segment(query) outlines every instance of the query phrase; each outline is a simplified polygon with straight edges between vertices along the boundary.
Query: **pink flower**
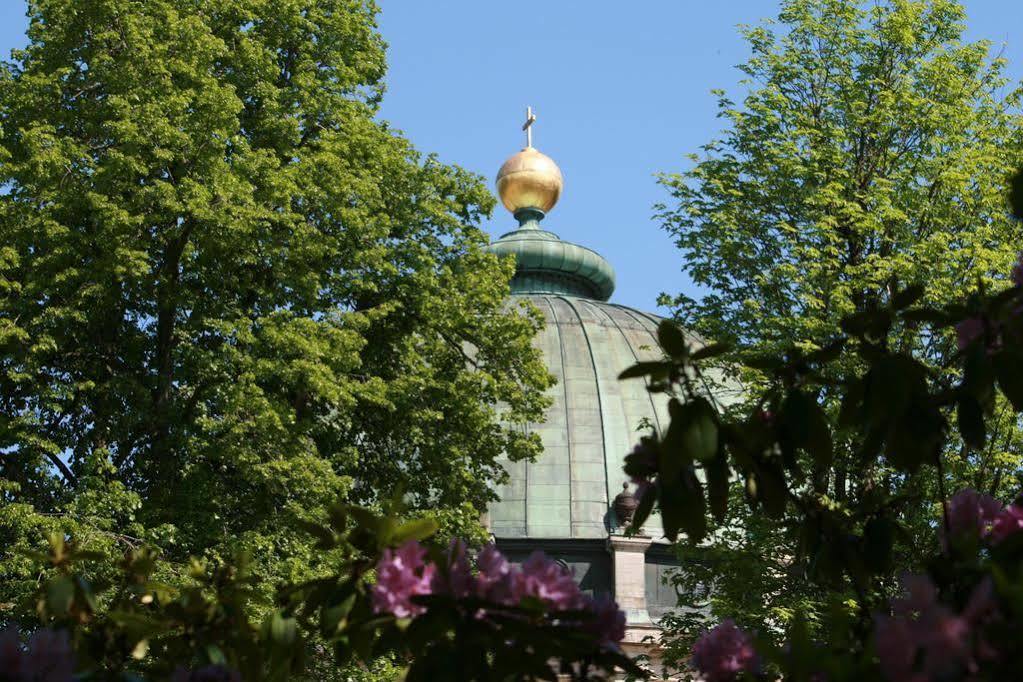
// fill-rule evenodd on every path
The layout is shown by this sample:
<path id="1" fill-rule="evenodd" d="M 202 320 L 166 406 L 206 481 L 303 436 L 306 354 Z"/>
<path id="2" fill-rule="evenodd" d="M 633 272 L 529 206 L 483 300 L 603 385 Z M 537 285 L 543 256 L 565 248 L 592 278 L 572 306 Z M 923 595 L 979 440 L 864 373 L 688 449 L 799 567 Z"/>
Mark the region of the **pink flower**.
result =
<path id="1" fill-rule="evenodd" d="M 435 571 L 432 580 L 432 591 L 449 595 L 459 599 L 467 597 L 475 591 L 474 579 L 466 556 L 465 545 L 460 539 L 452 539 L 449 545 L 444 570 Z"/>
<path id="2" fill-rule="evenodd" d="M 912 671 L 917 648 L 909 622 L 903 618 L 895 618 L 881 615 L 876 617 L 875 632 L 875 647 L 879 660 L 882 672 L 888 680 L 905 680 L 912 679 Z"/>
<path id="3" fill-rule="evenodd" d="M 626 619 L 624 613 L 619 608 L 617 603 L 607 594 L 602 594 L 588 601 L 587 608 L 594 614 L 595 619 L 592 625 L 592 630 L 597 636 L 602 646 L 616 648 L 625 636 Z"/>
<path id="4" fill-rule="evenodd" d="M 430 594 L 432 581 L 437 566 L 425 564 L 426 551 L 415 541 L 410 541 L 395 550 L 386 549 L 377 565 L 377 581 L 372 590 L 374 610 L 378 613 L 390 613 L 400 618 L 416 616 L 424 611 L 423 607 L 412 602 L 412 596 Z"/>
<path id="5" fill-rule="evenodd" d="M 974 317 L 963 320 L 956 325 L 957 340 L 958 348 L 963 351 L 977 339 L 984 335 L 986 326 L 984 320 L 981 318 Z"/>
<path id="6" fill-rule="evenodd" d="M 73 678 L 73 654 L 67 632 L 48 629 L 39 629 L 29 638 L 27 647 L 22 647 L 17 629 L 12 626 L 0 634 L 0 678 L 20 682 L 70 682 Z"/>
<path id="7" fill-rule="evenodd" d="M 565 568 L 548 558 L 541 552 L 536 551 L 521 565 L 521 570 L 515 577 L 514 590 L 517 601 L 524 597 L 533 597 L 542 601 L 555 610 L 564 610 L 577 609 L 583 606 L 583 596 L 573 578 Z"/>
<path id="8" fill-rule="evenodd" d="M 948 529 L 953 540 L 960 539 L 971 541 L 988 536 L 996 517 L 1002 510 L 1002 504 L 988 495 L 982 494 L 972 489 L 964 489 L 954 495 L 947 503 L 946 507 L 948 518 Z M 947 540 L 943 534 L 943 545 L 947 546 Z"/>
<path id="9" fill-rule="evenodd" d="M 476 595 L 482 599 L 505 605 L 514 604 L 517 600 L 514 588 L 514 581 L 512 567 L 505 557 L 497 550 L 495 545 L 489 543 L 477 555 L 478 574 L 476 578 Z"/>
<path id="10" fill-rule="evenodd" d="M 736 626 L 732 620 L 726 619 L 713 629 L 703 634 L 693 647 L 691 659 L 693 665 L 702 675 L 706 682 L 725 682 L 733 680 L 742 672 L 755 672 L 759 665 L 758 657 L 753 647 L 752 637 Z"/>
<path id="11" fill-rule="evenodd" d="M 892 601 L 892 616 L 878 615 L 875 619 L 875 645 L 882 671 L 887 679 L 897 682 L 908 680 L 923 682 L 938 679 L 959 679 L 964 673 L 977 669 L 977 661 L 991 658 L 991 648 L 981 636 L 975 636 L 975 632 L 997 612 L 991 579 L 981 582 L 974 590 L 962 613 L 957 614 L 938 601 L 938 593 L 930 579 L 924 576 L 906 576 L 903 580 L 907 592 L 906 596 Z"/>
<path id="12" fill-rule="evenodd" d="M 1002 542 L 1010 536 L 1023 530 L 1023 507 L 1013 504 L 1001 510 L 999 514 L 995 517 L 990 534 L 992 542 L 996 544 Z"/>

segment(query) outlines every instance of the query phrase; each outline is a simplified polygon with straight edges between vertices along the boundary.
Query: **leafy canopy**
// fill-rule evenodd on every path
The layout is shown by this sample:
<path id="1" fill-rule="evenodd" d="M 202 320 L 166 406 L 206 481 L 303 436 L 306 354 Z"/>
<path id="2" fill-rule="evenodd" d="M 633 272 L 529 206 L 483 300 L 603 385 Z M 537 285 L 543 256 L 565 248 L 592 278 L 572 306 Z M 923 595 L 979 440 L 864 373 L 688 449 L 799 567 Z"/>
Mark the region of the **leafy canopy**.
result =
<path id="1" fill-rule="evenodd" d="M 497 457 L 533 457 L 539 445 L 508 425 L 541 418 L 549 378 L 530 342 L 538 320 L 503 310 L 511 267 L 482 251 L 487 239 L 477 224 L 494 202 L 479 177 L 420 153 L 377 116 L 386 61 L 372 2 L 361 0 L 96 0 L 31 0 L 29 45 L 0 68 L 0 380 L 0 544 L 10 548 L 41 526 L 71 528 L 79 539 L 155 543 L 173 556 L 224 555 L 233 544 L 252 550 L 262 578 L 303 573 L 315 563 L 309 542 L 294 534 L 295 521 L 314 517 L 338 498 L 369 504 L 402 488 L 412 508 L 445 508 L 456 527 L 471 525 L 491 495 L 487 482 L 504 476 Z M 23 575 L 13 559 L 10 575 Z"/>
<path id="2" fill-rule="evenodd" d="M 933 412 L 913 418 L 919 429 L 900 431 L 901 441 L 879 453 L 877 433 L 869 438 L 840 426 L 840 401 L 850 395 L 839 380 L 866 374 L 871 359 L 830 344 L 841 333 L 869 334 L 912 359 L 880 368 L 873 379 L 908 402 L 919 398 L 923 379 L 938 376 L 949 386 L 961 377 L 956 336 L 949 325 L 921 326 L 927 317 L 885 320 L 877 311 L 916 298 L 918 305 L 941 306 L 955 302 L 979 311 L 980 298 L 966 299 L 980 283 L 990 291 L 1004 288 L 1023 236 L 1006 203 L 1009 179 L 1021 161 L 1020 91 L 1004 78 L 1004 61 L 984 42 L 963 42 L 965 11 L 955 0 L 785 0 L 776 21 L 742 29 L 752 54 L 739 68 L 746 76 L 739 102 L 718 90 L 722 136 L 704 146 L 687 171 L 660 177 L 672 200 L 659 209 L 666 230 L 676 238 L 684 270 L 706 291 L 697 301 L 683 295 L 669 299 L 679 320 L 709 338 L 738 345 L 744 352 L 725 355 L 724 368 L 749 396 L 728 415 L 744 421 L 763 438 L 772 428 L 787 429 L 789 442 L 814 443 L 815 458 L 794 447 L 785 463 L 803 470 L 803 481 L 837 513 L 851 516 L 883 492 L 898 511 L 902 538 L 933 537 L 939 479 L 933 467 L 907 478 L 900 470 L 917 467 L 937 441 L 945 448 L 946 489 L 972 486 L 1007 499 L 1016 493 L 1023 441 L 1016 413 L 1002 396 L 967 397 L 953 416 L 963 428 L 946 440 L 930 433 L 937 421 Z M 677 574 L 677 588 L 696 609 L 667 625 L 685 644 L 707 620 L 705 607 L 742 623 L 787 622 L 800 610 L 815 628 L 827 615 L 832 587 L 791 559 L 804 552 L 803 517 L 779 495 L 784 479 L 770 469 L 752 482 L 784 524 L 762 519 L 740 503 L 750 490 L 746 480 L 727 482 L 720 468 L 706 472 L 719 510 L 732 501 L 713 529 L 720 541 L 713 546 L 681 548 L 683 560 L 694 569 Z M 920 566 L 928 544 L 901 540 L 878 586 L 891 590 L 897 573 Z M 783 361 L 798 362 L 804 357 L 826 358 L 808 385 L 771 376 Z M 846 581 L 844 599 L 863 601 Z M 703 516 L 685 508 L 693 524 Z M 795 413 L 789 424 L 771 421 Z"/>

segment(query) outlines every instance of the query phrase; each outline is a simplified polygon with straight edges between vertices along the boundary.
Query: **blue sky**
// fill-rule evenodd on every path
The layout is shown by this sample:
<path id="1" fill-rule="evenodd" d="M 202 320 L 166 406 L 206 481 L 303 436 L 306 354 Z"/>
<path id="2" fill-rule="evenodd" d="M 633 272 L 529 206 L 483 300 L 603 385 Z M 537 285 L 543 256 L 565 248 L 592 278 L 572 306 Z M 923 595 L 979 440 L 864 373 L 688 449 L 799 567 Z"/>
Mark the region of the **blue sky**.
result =
<path id="1" fill-rule="evenodd" d="M 711 88 L 734 89 L 740 76 L 734 67 L 748 56 L 735 26 L 776 14 L 776 0 L 647 0 L 641 3 L 559 0 L 540 2 L 495 2 L 491 0 L 381 0 L 380 30 L 390 44 L 388 88 L 381 114 L 420 148 L 486 176 L 490 182 L 503 160 L 524 144 L 520 127 L 528 104 L 537 113 L 534 144 L 560 164 L 567 184 L 561 201 L 545 222 L 545 227 L 568 239 L 598 250 L 614 264 L 618 277 L 617 302 L 652 311 L 659 292 L 695 291 L 681 270 L 681 256 L 652 217 L 654 204 L 667 198 L 653 178 L 658 171 L 679 171 L 687 165 L 684 156 L 712 138 L 719 128 Z M 969 0 L 969 39 L 990 38 L 1009 60 L 1012 77 L 1023 77 L 1023 3 L 1018 0 Z M 24 0 L 0 0 L 0 52 L 24 44 Z M 511 229 L 515 222 L 500 206 L 485 227 L 495 236 Z"/>

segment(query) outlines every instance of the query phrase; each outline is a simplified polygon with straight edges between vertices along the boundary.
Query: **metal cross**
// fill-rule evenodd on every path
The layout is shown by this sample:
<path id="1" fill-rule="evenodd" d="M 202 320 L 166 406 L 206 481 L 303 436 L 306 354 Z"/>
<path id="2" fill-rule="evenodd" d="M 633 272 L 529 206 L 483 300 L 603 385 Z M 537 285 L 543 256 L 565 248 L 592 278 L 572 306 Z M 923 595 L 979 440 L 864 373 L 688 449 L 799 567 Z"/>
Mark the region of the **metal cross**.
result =
<path id="1" fill-rule="evenodd" d="M 525 122 L 522 127 L 522 128 L 526 133 L 527 148 L 532 146 L 532 124 L 536 121 L 536 117 L 532 110 L 530 105 L 527 109 L 527 117 Z"/>

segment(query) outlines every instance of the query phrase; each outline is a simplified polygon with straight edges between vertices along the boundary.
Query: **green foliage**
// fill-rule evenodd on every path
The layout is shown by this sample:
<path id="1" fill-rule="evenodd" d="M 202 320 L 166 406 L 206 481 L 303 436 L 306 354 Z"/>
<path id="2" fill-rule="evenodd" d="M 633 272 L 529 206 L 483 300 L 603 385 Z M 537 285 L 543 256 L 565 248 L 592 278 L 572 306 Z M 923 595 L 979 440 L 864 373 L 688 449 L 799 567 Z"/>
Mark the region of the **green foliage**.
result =
<path id="1" fill-rule="evenodd" d="M 720 518 L 736 533 L 726 547 L 686 550 L 683 556 L 717 566 L 713 610 L 722 616 L 773 615 L 782 623 L 799 609 L 822 615 L 831 608 L 819 586 L 807 580 L 768 580 L 743 558 L 758 555 L 771 566 L 786 566 L 804 544 L 786 498 L 785 471 L 800 467 L 808 487 L 827 498 L 840 518 L 850 506 L 871 503 L 880 489 L 898 499 L 908 538 L 933 534 L 934 505 L 921 502 L 939 498 L 938 476 L 927 464 L 944 445 L 948 488 L 972 486 L 1004 498 L 1015 493 L 1023 440 L 1013 409 L 1023 405 L 1014 350 L 960 366 L 951 321 L 980 313 L 981 296 L 966 300 L 967 291 L 1001 291 L 1023 240 L 1023 229 L 1006 210 L 1011 178 L 1021 161 L 1020 93 L 1003 76 L 1004 60 L 990 53 L 988 42 L 963 42 L 965 11 L 955 0 L 894 0 L 877 3 L 839 0 L 785 0 L 776 21 L 742 29 L 753 54 L 740 68 L 747 77 L 740 103 L 718 91 L 723 134 L 703 147 L 687 171 L 660 177 L 673 200 L 659 210 L 666 229 L 678 240 L 684 270 L 707 292 L 700 300 L 668 297 L 680 322 L 706 337 L 743 348 L 717 358 L 731 388 L 741 387 L 749 399 L 726 410 L 730 419 L 743 419 L 740 434 L 723 424 L 723 437 L 749 441 L 733 449 L 752 475 L 732 490 L 729 515 L 722 515 L 722 476 L 708 469 Z M 948 415 L 921 400 L 935 375 L 952 386 L 964 369 L 970 377 Z M 843 348 L 842 334 L 888 344 L 901 354 L 881 361 Z M 755 463 L 742 451 L 761 446 L 766 431 L 776 432 L 782 460 Z M 912 543 L 900 541 L 890 572 L 918 567 L 924 554 Z M 767 528 L 738 503 L 746 497 L 789 529 Z M 679 369 L 663 365 L 653 380 L 668 380 Z M 959 424 L 948 441 L 940 435 L 949 417 Z M 866 420 L 873 426 L 860 438 L 848 430 Z M 695 578 L 678 575 L 680 592 L 695 585 Z M 666 354 L 678 360 L 678 350 L 665 344 Z M 837 382 L 844 377 L 861 377 L 846 386 Z M 744 589 L 765 581 L 763 591 Z"/>
<path id="2" fill-rule="evenodd" d="M 50 534 L 48 552 L 26 554 L 47 579 L 39 581 L 33 600 L 35 625 L 70 634 L 78 679 L 163 680 L 175 673 L 218 666 L 217 679 L 227 679 L 229 670 L 248 682 L 279 681 L 317 675 L 313 679 L 335 679 L 346 670 L 346 679 L 483 680 L 559 679 L 558 670 L 569 672 L 572 680 L 592 679 L 617 667 L 641 678 L 644 673 L 613 647 L 600 641 L 600 630 L 591 626 L 589 612 L 553 611 L 535 597 L 515 606 L 488 602 L 473 595 L 435 594 L 417 597 L 426 612 L 410 619 L 376 611 L 372 598 L 373 573 L 385 549 L 433 537 L 438 524 L 427 516 L 403 522 L 391 514 L 379 515 L 359 506 L 333 505 L 325 522 L 305 524 L 319 548 L 340 558 L 325 576 L 284 586 L 259 622 L 252 619 L 252 602 L 262 598 L 248 555 L 220 563 L 191 559 L 186 584 L 169 585 L 154 578 L 164 560 L 149 547 L 128 551 L 105 584 L 90 582 L 85 565 L 109 563 L 105 553 L 85 551 L 59 533 Z M 321 655 L 309 665 L 308 654 L 316 647 L 329 647 L 333 654 L 330 666 Z M 446 551 L 433 548 L 437 570 L 454 570 L 445 563 Z"/>
<path id="3" fill-rule="evenodd" d="M 1013 515 L 993 545 L 984 551 L 978 542 L 985 532 L 980 521 L 950 521 L 947 487 L 963 474 L 948 475 L 947 467 L 959 458 L 952 447 L 984 448 L 989 423 L 1019 429 L 1020 413 L 996 385 L 998 370 L 1009 367 L 1011 376 L 1023 371 L 1017 357 L 1023 341 L 1023 264 L 1013 286 L 995 294 L 975 293 L 970 308 L 956 303 L 943 308 L 907 308 L 919 294 L 908 288 L 841 320 L 847 335 L 828 344 L 843 351 L 805 354 L 798 343 L 788 348 L 767 374 L 766 389 L 753 400 L 748 414 L 716 407 L 694 387 L 705 371 L 690 349 L 664 349 L 674 360 L 669 375 L 678 378 L 666 390 L 673 392 L 670 426 L 660 438 L 647 437 L 642 448 L 656 451 L 656 469 L 636 471 L 636 460 L 627 461 L 627 470 L 653 480 L 650 489 L 662 516 L 664 534 L 673 541 L 681 529 L 689 541 L 681 554 L 686 567 L 678 579 L 691 608 L 665 621 L 677 649 L 671 655 L 677 662 L 706 621 L 708 604 L 717 615 L 740 619 L 761 631 L 760 651 L 791 679 L 806 679 L 813 672 L 827 673 L 828 679 L 876 679 L 876 652 L 871 648 L 876 613 L 887 613 L 899 571 L 926 569 L 945 597 L 961 610 L 978 601 L 993 577 L 998 615 L 978 625 L 999 624 L 969 638 L 986 642 L 995 653 L 979 663 L 997 679 L 1013 667 L 1023 619 L 1018 600 L 1023 576 L 1023 541 Z M 973 338 L 960 338 L 961 352 L 952 355 L 941 371 L 933 371 L 906 349 L 894 331 L 923 316 L 934 322 L 916 329 L 920 335 L 934 334 L 947 325 L 985 330 Z M 852 445 L 847 467 L 866 472 L 856 493 L 839 498 L 827 482 L 834 472 L 834 439 L 839 436 Z M 692 429 L 696 412 L 720 433 L 722 460 L 704 457 L 704 439 L 671 437 L 674 431 Z M 834 429 L 814 395 L 840 395 L 844 420 Z M 746 504 L 744 514 L 732 509 L 722 490 L 730 470 Z M 707 535 L 705 494 L 717 497 L 717 524 L 706 547 L 698 546 Z M 797 640 L 823 639 L 819 652 L 797 651 Z M 863 368 L 836 376 L 833 365 L 855 366 L 846 355 L 851 355 Z M 954 434 L 953 412 L 969 425 L 961 440 Z M 934 553 L 936 525 L 945 539 L 943 553 Z M 645 367 L 627 374 L 651 374 L 662 369 Z M 781 649 L 775 639 L 784 635 L 792 646 Z M 929 486 L 924 471 L 937 479 L 937 491 Z M 632 522 L 637 530 L 650 508 Z M 966 530 L 966 546 L 955 537 Z"/>
<path id="4" fill-rule="evenodd" d="M 97 0 L 31 0 L 29 44 L 0 69 L 0 378 L 0 543 L 3 547 L 0 602 L 16 602 L 29 576 L 10 548 L 33 546 L 41 529 L 62 529 L 89 546 L 156 544 L 180 563 L 191 554 L 222 562 L 242 549 L 252 554 L 254 575 L 262 585 L 316 574 L 321 558 L 295 529 L 339 497 L 369 505 L 401 488 L 413 509 L 447 509 L 452 530 L 471 528 L 503 475 L 498 456 L 532 457 L 540 447 L 513 424 L 541 419 L 549 377 L 531 343 L 539 318 L 503 311 L 511 268 L 482 251 L 487 238 L 477 225 L 494 201 L 479 177 L 420 153 L 377 117 L 386 64 L 370 0 Z"/>

